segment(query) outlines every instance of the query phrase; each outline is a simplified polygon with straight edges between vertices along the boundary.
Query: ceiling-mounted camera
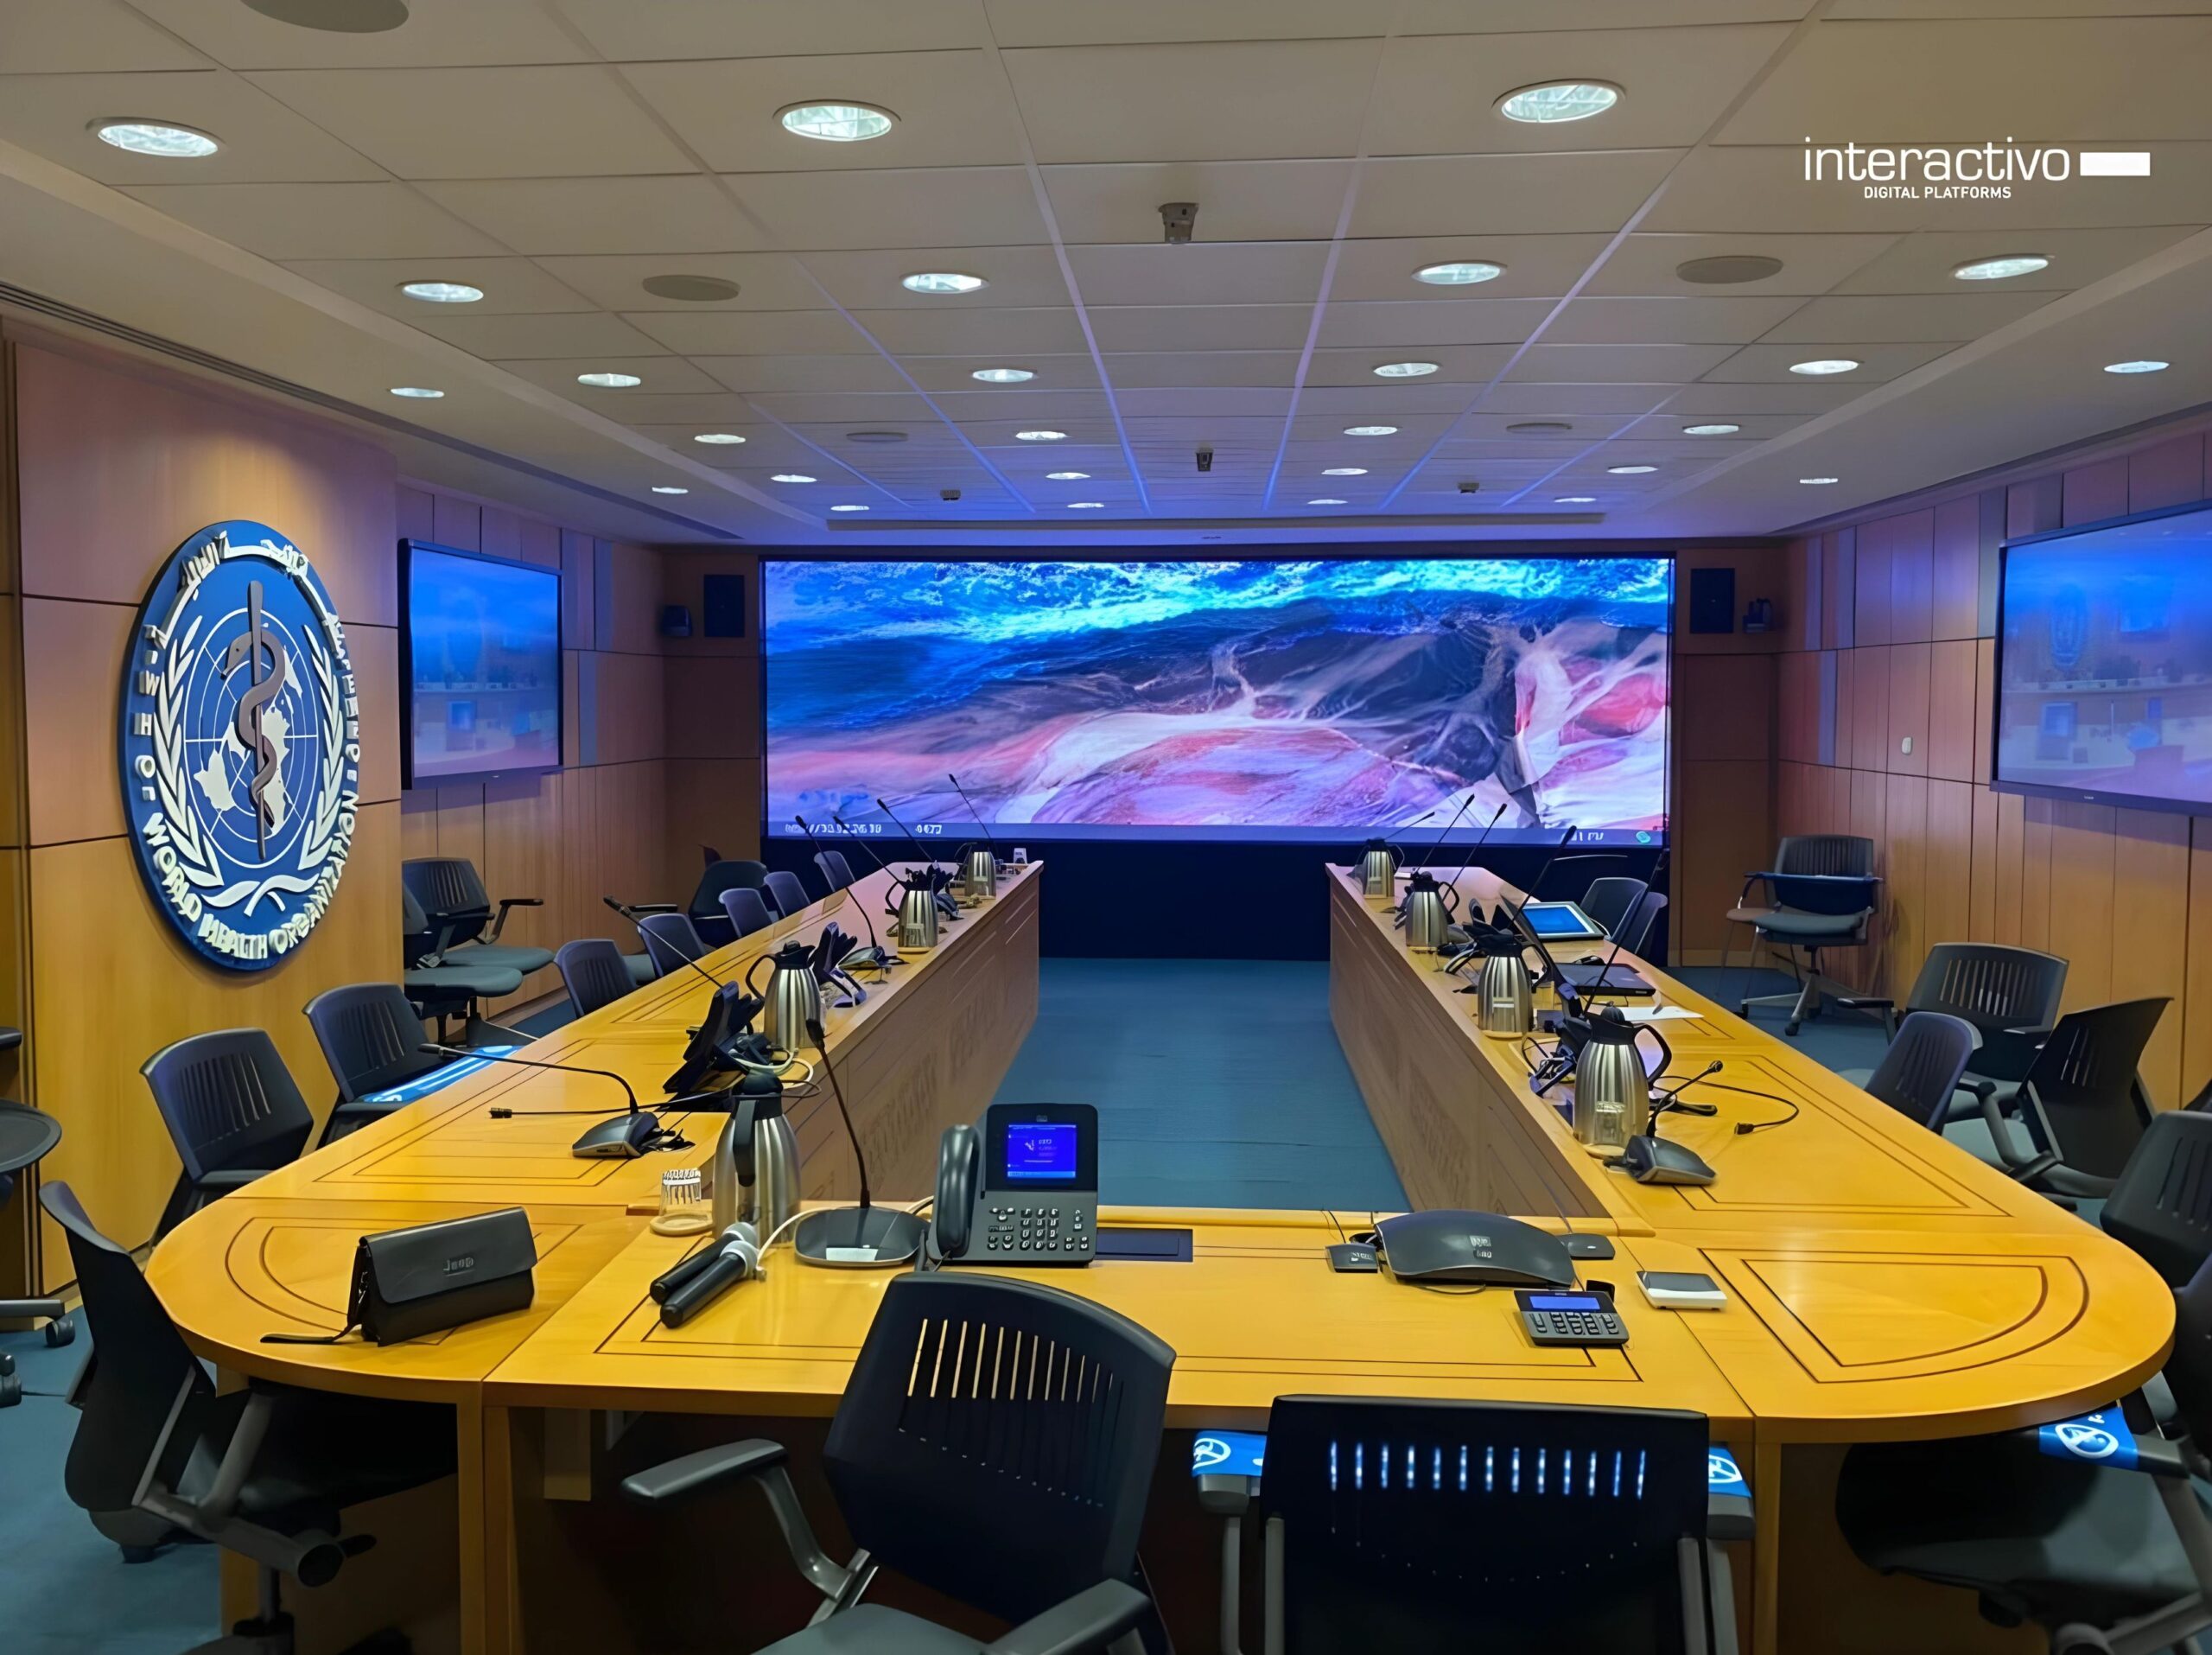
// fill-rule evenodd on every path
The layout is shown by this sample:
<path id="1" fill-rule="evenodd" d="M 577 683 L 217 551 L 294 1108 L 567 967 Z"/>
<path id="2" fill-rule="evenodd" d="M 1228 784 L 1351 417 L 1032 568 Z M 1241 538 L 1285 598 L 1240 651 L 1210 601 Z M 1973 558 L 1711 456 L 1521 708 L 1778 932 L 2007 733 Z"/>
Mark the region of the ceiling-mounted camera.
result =
<path id="1" fill-rule="evenodd" d="M 1462 494 L 1474 494 L 1479 492 L 1481 485 L 1477 481 L 1463 481 L 1457 485 L 1458 492 Z"/>
<path id="2" fill-rule="evenodd" d="M 1211 447 L 1200 447 L 1195 452 L 1196 469 L 1201 474 L 1211 472 L 1215 453 Z"/>
<path id="3" fill-rule="evenodd" d="M 940 500 L 946 502 L 957 502 L 962 498 L 962 491 L 956 487 L 940 488 L 939 494 Z"/>
<path id="4" fill-rule="evenodd" d="M 1166 244 L 1173 245 L 1190 245 L 1193 238 L 1197 202 L 1182 201 L 1162 203 L 1159 209 L 1162 220 Z"/>

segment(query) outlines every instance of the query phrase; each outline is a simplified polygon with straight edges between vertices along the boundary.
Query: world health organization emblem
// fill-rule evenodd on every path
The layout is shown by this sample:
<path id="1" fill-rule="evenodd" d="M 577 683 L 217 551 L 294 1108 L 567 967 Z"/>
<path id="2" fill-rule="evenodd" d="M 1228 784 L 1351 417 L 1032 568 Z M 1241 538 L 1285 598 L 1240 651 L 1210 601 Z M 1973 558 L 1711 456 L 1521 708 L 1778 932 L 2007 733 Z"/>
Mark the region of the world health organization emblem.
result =
<path id="1" fill-rule="evenodd" d="M 234 520 L 209 526 L 184 543 L 164 566 L 143 605 L 124 675 L 119 748 L 124 797 L 138 861 L 155 897 L 194 948 L 215 964 L 243 971 L 266 969 L 301 945 L 328 909 L 349 852 L 358 810 L 359 731 L 356 686 L 338 615 L 308 558 L 283 537 L 260 523 Z"/>

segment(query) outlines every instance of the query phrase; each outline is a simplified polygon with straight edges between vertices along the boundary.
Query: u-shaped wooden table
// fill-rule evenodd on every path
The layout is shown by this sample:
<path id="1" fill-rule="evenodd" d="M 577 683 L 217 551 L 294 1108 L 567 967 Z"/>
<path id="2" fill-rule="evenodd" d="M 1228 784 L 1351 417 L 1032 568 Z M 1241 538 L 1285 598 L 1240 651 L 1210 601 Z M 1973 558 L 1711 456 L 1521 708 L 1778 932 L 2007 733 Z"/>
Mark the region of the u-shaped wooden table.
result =
<path id="1" fill-rule="evenodd" d="M 1751 1471 L 1761 1522 L 1746 1588 L 1758 1650 L 1843 1649 L 1878 1621 L 1885 1649 L 2001 1647 L 1959 1595 L 1902 1584 L 1878 1589 L 1819 1518 L 1840 1444 L 1986 1432 L 2055 1419 L 2111 1401 L 2158 1368 L 2172 1332 L 2171 1294 L 2132 1252 L 1660 973 L 1663 1000 L 1698 1014 L 1662 1028 L 1684 1076 L 1721 1057 L 1714 1118 L 1676 1117 L 1669 1130 L 1719 1169 L 1709 1188 L 1634 1186 L 1577 1145 L 1554 1106 L 1531 1095 L 1521 1043 L 1483 1038 L 1433 955 L 1415 954 L 1344 871 L 1330 869 L 1332 1016 L 1372 1114 L 1416 1206 L 1471 1206 L 1612 1235 L 1619 1257 L 1586 1273 L 1618 1284 L 1633 1336 L 1619 1351 L 1536 1349 L 1522 1335 L 1510 1294 L 1433 1294 L 1326 1269 L 1322 1246 L 1371 1214 L 1107 1207 L 1107 1225 L 1192 1230 L 1192 1263 L 1106 1262 L 1048 1278 L 1145 1323 L 1178 1351 L 1168 1426 L 1262 1426 L 1276 1395 L 1322 1392 L 1679 1407 L 1703 1412 Z M 887 1275 L 802 1268 L 788 1255 L 678 1331 L 660 1327 L 645 1286 L 693 1244 L 646 1229 L 661 1170 L 705 1158 L 716 1116 L 686 1117 L 696 1147 L 632 1162 L 579 1162 L 565 1152 L 578 1121 L 487 1110 L 597 1110 L 607 1082 L 495 1066 L 226 1198 L 184 1224 L 155 1253 L 150 1278 L 197 1350 L 228 1371 L 311 1386 L 450 1404 L 461 1424 L 459 1644 L 468 1652 L 561 1646 L 529 1601 L 543 1569 L 524 1565 L 534 1499 L 588 1495 L 594 1425 L 651 1413 L 820 1420 L 834 1410 Z M 884 1198 L 927 1194 L 939 1129 L 981 1111 L 1035 1015 L 1038 869 L 1033 866 L 859 1008 L 830 1015 L 830 1045 Z M 268 1346 L 261 1334 L 335 1327 L 356 1238 L 365 1232 L 516 1203 L 531 1210 L 542 1254 L 532 1309 L 401 1346 Z M 654 1097 L 705 988 L 679 974 L 547 1036 L 531 1055 L 613 1068 Z M 850 1159 L 824 1093 L 794 1106 L 809 1199 L 851 1199 Z M 1643 1305 L 1630 1278 L 1637 1269 L 1701 1269 L 1725 1283 L 1730 1302 L 1718 1312 L 1662 1313 Z M 705 962 L 724 976 L 830 920 L 857 928 L 846 898 L 834 898 Z M 1185 1649 L 1212 1636 L 1203 1582 L 1182 1580 L 1170 1607 Z M 1459 882 L 1466 901 L 1489 905 L 1504 888 L 1478 871 Z M 880 875 L 850 894 L 881 912 Z M 1793 1123 L 1744 1135 L 1734 1126 L 1783 1114 Z M 1186 1497 L 1169 1467 L 1162 1503 Z"/>

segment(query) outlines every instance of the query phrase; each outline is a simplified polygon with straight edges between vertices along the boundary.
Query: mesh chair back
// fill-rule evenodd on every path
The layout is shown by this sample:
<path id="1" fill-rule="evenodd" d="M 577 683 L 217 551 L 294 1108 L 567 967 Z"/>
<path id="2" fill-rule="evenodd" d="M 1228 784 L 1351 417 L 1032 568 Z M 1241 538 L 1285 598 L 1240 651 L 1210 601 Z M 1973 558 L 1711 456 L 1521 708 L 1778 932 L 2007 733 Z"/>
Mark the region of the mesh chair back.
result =
<path id="1" fill-rule="evenodd" d="M 1033 1283 L 944 1273 L 897 1276 L 887 1289 L 828 1435 L 824 1467 L 854 1539 L 890 1568 L 997 1617 L 1018 1621 L 1104 1579 L 1128 1577 L 1154 1474 L 1174 1353 L 1144 1328 L 1094 1303 Z"/>
<path id="2" fill-rule="evenodd" d="M 854 877 L 849 863 L 840 852 L 833 849 L 817 852 L 812 859 L 823 875 L 829 890 L 835 891 L 845 888 L 854 883 Z"/>
<path id="3" fill-rule="evenodd" d="M 1586 914 L 1611 937 L 1648 888 L 1646 882 L 1626 876 L 1603 876 L 1592 882 L 1579 903 Z"/>
<path id="4" fill-rule="evenodd" d="M 1271 1413 L 1260 1499 L 1270 1520 L 1282 1519 L 1286 1647 L 1294 1655 L 1361 1649 L 1596 1650 L 1680 1654 L 1683 1642 L 1679 1542 L 1706 1534 L 1707 1422 L 1694 1413 L 1605 1408 L 1279 1397 Z"/>
<path id="5" fill-rule="evenodd" d="M 176 1041 L 147 1060 L 142 1069 L 188 1175 L 195 1181 L 217 1170 L 279 1168 L 298 1157 L 313 1127 L 312 1117 L 270 1035 L 257 1028 L 210 1032 Z"/>
<path id="6" fill-rule="evenodd" d="M 1942 1117 L 1974 1052 L 1976 1036 L 1973 1026 L 1961 1018 L 1940 1012 L 1912 1011 L 1903 1020 L 1886 1052 L 1866 1083 L 1866 1091 L 1916 1123 L 1925 1126 Z"/>
<path id="7" fill-rule="evenodd" d="M 2212 1440 L 2212 1259 L 2206 1260 L 2176 1294 L 2176 1322 L 2172 1347 L 2163 1372 L 2192 1441 L 2200 1448 Z"/>
<path id="8" fill-rule="evenodd" d="M 1661 893 L 1647 891 L 1639 897 L 1614 934 L 1621 947 L 1629 952 L 1644 955 L 1647 943 L 1651 940 L 1659 916 L 1668 905 L 1668 898 Z"/>
<path id="9" fill-rule="evenodd" d="M 767 872 L 765 864 L 756 861 L 719 859 L 709 863 L 686 909 L 695 918 L 702 914 L 718 916 L 720 909 L 720 898 L 724 891 L 734 888 L 759 888 Z"/>
<path id="10" fill-rule="evenodd" d="M 99 1357 L 90 1364 L 80 1397 L 82 1412 L 65 1465 L 65 1489 L 72 1502 L 91 1512 L 129 1511 L 173 1409 L 182 1400 L 186 1413 L 172 1439 L 181 1455 L 196 1438 L 189 1415 L 212 1399 L 214 1389 L 129 1253 L 95 1229 L 67 1182 L 48 1181 L 40 1188 L 41 1204 L 64 1232 L 86 1314 L 98 1331 Z M 164 1467 L 165 1480 L 175 1486 L 175 1467 Z"/>
<path id="11" fill-rule="evenodd" d="M 2117 1178 L 2150 1123 L 2149 1111 L 2136 1085 L 2139 1060 L 2170 999 L 2157 996 L 2071 1012 L 2063 1017 L 2031 1064 L 2024 1086 L 2033 1092 L 2038 1133 L 2068 1168 L 2098 1178 Z"/>
<path id="12" fill-rule="evenodd" d="M 473 863 L 467 858 L 428 858 L 404 861 L 401 865 L 403 883 L 431 920 L 480 916 L 488 922 L 493 904 Z"/>
<path id="13" fill-rule="evenodd" d="M 364 983 L 328 990 L 310 1001 L 303 1010 L 336 1083 L 340 1103 L 352 1103 L 436 1069 L 447 1060 L 419 1051 L 424 1038 L 423 1025 L 401 989 L 390 983 Z"/>
<path id="14" fill-rule="evenodd" d="M 723 891 L 721 901 L 724 912 L 737 937 L 742 937 L 769 927 L 774 918 L 759 889 L 741 888 Z"/>
<path id="15" fill-rule="evenodd" d="M 577 1015 L 585 1015 L 631 993 L 633 984 L 620 950 L 613 941 L 603 939 L 587 939 L 570 941 L 556 952 L 556 964 Z"/>
<path id="16" fill-rule="evenodd" d="M 685 963 L 698 960 L 707 951 L 688 916 L 677 913 L 659 913 L 645 916 L 639 926 L 647 952 L 659 975 L 683 969 Z"/>
<path id="17" fill-rule="evenodd" d="M 782 870 L 767 873 L 764 880 L 764 888 L 768 900 L 774 906 L 779 918 L 789 918 L 808 906 L 810 901 L 802 882 L 795 874 Z"/>
<path id="18" fill-rule="evenodd" d="M 1773 873 L 1780 876 L 1770 882 L 1776 901 L 1804 913 L 1828 915 L 1851 914 L 1872 909 L 1872 885 L 1856 882 L 1870 880 L 1873 873 L 1874 845 L 1871 838 L 1843 835 L 1787 836 L 1780 842 Z"/>
<path id="19" fill-rule="evenodd" d="M 2105 1202 L 2100 1219 L 2101 1228 L 2143 1257 L 2170 1285 L 2179 1288 L 2190 1283 L 2212 1252 L 2212 1115 L 2169 1111 L 2154 1117 Z"/>
<path id="20" fill-rule="evenodd" d="M 1963 1019 L 1986 1035 L 2013 1028 L 2049 1028 L 2058 1014 L 2068 971 L 2066 959 L 2031 950 L 1993 944 L 1951 943 L 1933 946 L 1904 1003 L 1909 1010 L 1941 1012 Z"/>

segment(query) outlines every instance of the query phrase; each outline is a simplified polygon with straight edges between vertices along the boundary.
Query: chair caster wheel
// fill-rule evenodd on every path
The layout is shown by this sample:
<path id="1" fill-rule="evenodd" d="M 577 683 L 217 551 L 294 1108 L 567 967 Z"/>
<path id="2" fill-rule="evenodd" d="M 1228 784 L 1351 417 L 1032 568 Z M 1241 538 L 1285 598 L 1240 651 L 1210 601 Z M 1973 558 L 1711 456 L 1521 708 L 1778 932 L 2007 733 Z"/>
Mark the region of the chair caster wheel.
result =
<path id="1" fill-rule="evenodd" d="M 140 1564 L 151 1561 L 160 1554 L 157 1547 L 124 1545 L 118 1548 L 124 1565 Z"/>
<path id="2" fill-rule="evenodd" d="M 12 1353 L 0 1350 L 0 1377 L 13 1377 L 16 1372 L 16 1365 Z"/>
<path id="3" fill-rule="evenodd" d="M 45 1342 L 48 1347 L 56 1348 L 69 1346 L 73 1340 L 76 1330 L 73 1317 L 66 1315 L 54 1319 L 45 1327 L 44 1333 Z"/>
<path id="4" fill-rule="evenodd" d="M 20 1378 L 12 1372 L 0 1377 L 0 1408 L 12 1407 L 21 1403 L 23 1395 Z"/>
<path id="5" fill-rule="evenodd" d="M 2113 1646 L 2106 1635 L 2097 1628 L 2078 1624 L 2063 1626 L 2054 1634 L 2051 1643 L 2052 1655 L 2112 1655 Z"/>
<path id="6" fill-rule="evenodd" d="M 1784 1032 L 1786 1036 L 1794 1037 L 1797 1035 L 1801 1026 L 1794 1021 L 1785 1025 Z"/>

